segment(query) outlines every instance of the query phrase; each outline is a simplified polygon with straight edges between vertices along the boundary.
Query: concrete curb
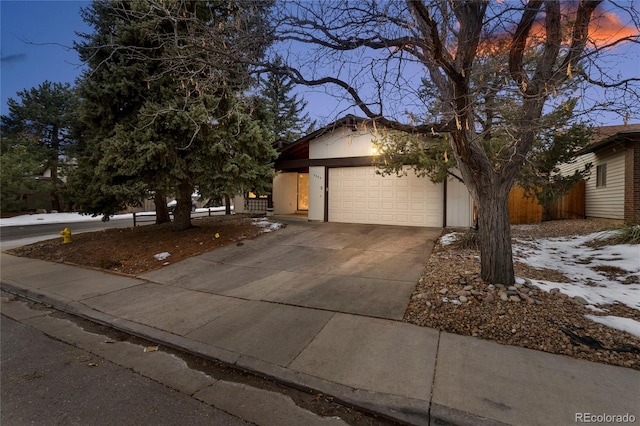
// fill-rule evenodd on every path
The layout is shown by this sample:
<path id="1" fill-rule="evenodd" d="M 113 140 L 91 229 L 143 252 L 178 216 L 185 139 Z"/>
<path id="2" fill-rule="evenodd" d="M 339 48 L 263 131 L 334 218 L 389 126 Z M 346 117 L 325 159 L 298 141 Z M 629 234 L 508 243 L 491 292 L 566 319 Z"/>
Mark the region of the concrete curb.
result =
<path id="1" fill-rule="evenodd" d="M 201 357 L 220 362 L 301 390 L 318 392 L 332 397 L 339 402 L 357 409 L 380 415 L 400 423 L 419 426 L 433 424 L 452 424 L 449 420 L 452 416 L 447 416 L 440 419 L 434 418 L 430 412 L 430 405 L 427 401 L 367 391 L 350 387 L 292 370 L 254 358 L 190 340 L 180 336 L 127 320 L 112 316 L 90 308 L 78 302 L 67 302 L 50 295 L 23 288 L 4 279 L 0 281 L 1 288 L 8 292 L 67 313 L 176 349 Z M 454 424 L 481 424 L 476 417 L 468 416 L 470 422 Z M 462 420 L 461 415 L 456 420 Z M 497 423 L 485 423 L 492 425 Z"/>
<path id="2" fill-rule="evenodd" d="M 430 415 L 431 417 L 431 425 L 440 425 L 444 426 L 448 425 L 465 426 L 475 426 L 479 425 L 488 426 L 508 426 L 508 424 L 476 416 L 467 412 L 440 405 L 435 403 L 431 403 Z"/>

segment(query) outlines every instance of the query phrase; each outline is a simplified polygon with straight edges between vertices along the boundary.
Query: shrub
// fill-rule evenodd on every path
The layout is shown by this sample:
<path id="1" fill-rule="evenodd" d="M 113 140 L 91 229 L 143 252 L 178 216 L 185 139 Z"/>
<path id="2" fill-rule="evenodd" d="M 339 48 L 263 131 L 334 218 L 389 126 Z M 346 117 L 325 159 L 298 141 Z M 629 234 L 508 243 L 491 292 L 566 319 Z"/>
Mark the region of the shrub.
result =
<path id="1" fill-rule="evenodd" d="M 453 244 L 456 248 L 463 249 L 479 250 L 479 235 L 477 231 L 473 230 L 468 230 L 458 234 L 456 240 Z"/>
<path id="2" fill-rule="evenodd" d="M 610 238 L 611 244 L 640 244 L 640 222 L 636 222 L 628 225 L 623 226 L 620 228 L 615 230 L 613 234 Z"/>

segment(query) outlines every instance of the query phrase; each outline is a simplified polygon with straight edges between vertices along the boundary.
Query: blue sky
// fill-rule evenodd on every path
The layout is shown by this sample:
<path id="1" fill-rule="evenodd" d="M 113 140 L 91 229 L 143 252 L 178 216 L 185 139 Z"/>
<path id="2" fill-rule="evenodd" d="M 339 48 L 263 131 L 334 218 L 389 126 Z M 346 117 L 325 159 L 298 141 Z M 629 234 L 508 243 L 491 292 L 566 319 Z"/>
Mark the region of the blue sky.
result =
<path id="1" fill-rule="evenodd" d="M 77 37 L 75 32 L 89 32 L 90 28 L 82 21 L 79 12 L 81 7 L 88 5 L 90 1 L 62 1 L 58 0 L 26 1 L 14 1 L 0 0 L 0 22 L 1 52 L 0 91 L 1 98 L 0 109 L 2 114 L 7 114 L 7 98 L 17 98 L 18 91 L 38 86 L 46 80 L 53 82 L 67 82 L 72 84 L 81 72 L 81 65 L 75 51 L 70 48 Z M 308 108 L 312 119 L 317 119 L 322 124 L 348 112 L 359 114 L 356 110 L 339 108 L 337 100 L 322 94 L 323 89 L 312 90 L 304 88 L 299 89 L 309 103 Z M 640 47 L 636 46 L 632 49 L 625 49 L 626 59 L 620 59 L 620 72 L 626 77 L 639 74 L 637 62 L 640 58 Z M 610 118 L 605 117 L 600 124 L 621 124 L 622 120 L 616 117 Z"/>
<path id="2" fill-rule="evenodd" d="M 88 5 L 90 2 L 72 1 L 9 1 L 1 0 L 0 5 L 1 69 L 0 74 L 1 112 L 6 115 L 8 98 L 17 98 L 16 92 L 36 87 L 45 81 L 73 83 L 81 71 L 79 59 L 75 51 L 62 46 L 70 47 L 77 38 L 75 31 L 86 32 L 90 31 L 79 16 L 80 7 Z"/>
<path id="3" fill-rule="evenodd" d="M 91 28 L 85 24 L 80 16 L 80 8 L 90 5 L 91 1 L 62 1 L 58 0 L 22 1 L 0 0 L 0 24 L 1 52 L 0 91 L 1 99 L 0 106 L 1 114 L 6 115 L 8 111 L 7 102 L 8 98 L 19 99 L 16 92 L 38 86 L 45 81 L 74 84 L 75 79 L 81 74 L 82 66 L 75 51 L 71 49 L 74 40 L 78 40 L 76 32 L 90 32 Z M 314 89 L 300 88 L 308 102 L 311 119 L 319 118 L 319 125 L 335 119 L 335 115 L 344 115 L 343 109 L 336 109 L 338 102 L 322 93 L 322 89 Z"/>

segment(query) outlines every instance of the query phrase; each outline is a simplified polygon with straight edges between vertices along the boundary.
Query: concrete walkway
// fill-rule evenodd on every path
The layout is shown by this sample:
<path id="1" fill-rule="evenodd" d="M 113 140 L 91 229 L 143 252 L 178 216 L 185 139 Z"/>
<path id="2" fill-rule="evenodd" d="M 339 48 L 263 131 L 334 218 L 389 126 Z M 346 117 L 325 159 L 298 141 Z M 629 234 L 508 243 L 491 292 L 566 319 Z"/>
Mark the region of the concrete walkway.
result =
<path id="1" fill-rule="evenodd" d="M 250 370 L 288 384 L 313 389 L 337 399 L 412 424 L 478 424 L 553 425 L 574 424 L 579 415 L 632 415 L 640 422 L 640 372 L 442 332 L 399 322 L 440 229 L 292 222 L 285 228 L 235 246 L 228 246 L 134 278 L 60 264 L 21 258 L 2 253 L 2 288 L 61 309 L 158 342 Z"/>

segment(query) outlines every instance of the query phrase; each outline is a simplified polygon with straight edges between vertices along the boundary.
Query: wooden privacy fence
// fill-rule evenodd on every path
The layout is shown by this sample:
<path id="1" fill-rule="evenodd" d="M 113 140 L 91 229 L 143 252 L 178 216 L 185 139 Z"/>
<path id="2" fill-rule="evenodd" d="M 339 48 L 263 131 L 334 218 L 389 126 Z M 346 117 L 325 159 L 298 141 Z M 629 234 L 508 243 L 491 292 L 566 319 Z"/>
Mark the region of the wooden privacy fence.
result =
<path id="1" fill-rule="evenodd" d="M 543 214 L 543 207 L 538 202 L 538 198 L 532 195 L 525 197 L 525 189 L 515 186 L 510 191 L 508 202 L 510 224 L 524 224 L 541 222 Z"/>
<path id="2" fill-rule="evenodd" d="M 508 204 L 511 224 L 524 224 L 541 222 L 543 220 L 574 219 L 581 219 L 585 217 L 585 181 L 579 181 L 568 193 L 560 197 L 556 202 L 546 206 L 546 215 L 542 205 L 538 204 L 538 199 L 532 195 L 525 198 L 525 190 L 518 186 L 513 187 L 509 195 L 509 199 Z"/>

